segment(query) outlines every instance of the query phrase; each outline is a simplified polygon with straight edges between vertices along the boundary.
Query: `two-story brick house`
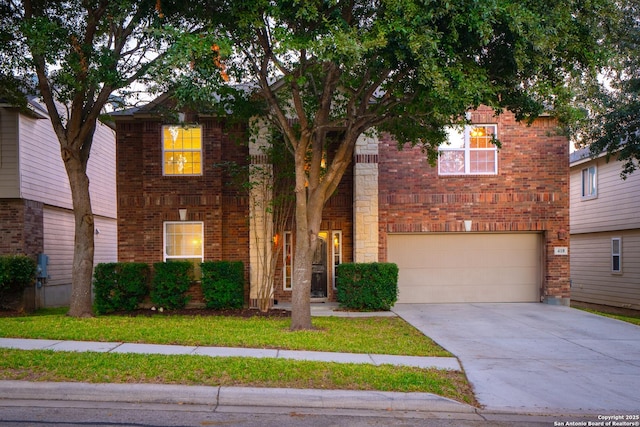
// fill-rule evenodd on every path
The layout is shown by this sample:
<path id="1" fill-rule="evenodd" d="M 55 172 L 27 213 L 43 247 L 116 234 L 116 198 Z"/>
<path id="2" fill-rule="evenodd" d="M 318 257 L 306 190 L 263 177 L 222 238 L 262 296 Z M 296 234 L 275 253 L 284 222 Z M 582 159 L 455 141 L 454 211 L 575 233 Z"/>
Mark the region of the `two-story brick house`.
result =
<path id="1" fill-rule="evenodd" d="M 397 150 L 395 142 L 386 135 L 360 137 L 351 167 L 325 208 L 319 237 L 321 241 L 314 264 L 312 298 L 335 300 L 334 266 L 344 262 L 395 262 L 400 266 L 399 302 L 503 302 L 540 301 L 569 304 L 569 259 L 567 255 L 569 216 L 568 139 L 555 135 L 555 121 L 549 117 L 540 117 L 530 126 L 518 123 L 508 111 L 496 117 L 490 109 L 482 108 L 469 114 L 472 124 L 461 133 L 451 131 L 450 145 L 443 145 L 439 163 L 433 168 L 419 149 Z M 126 261 L 156 262 L 177 258 L 200 260 L 239 260 L 245 263 L 250 284 L 249 299 L 254 304 L 261 268 L 255 257 L 258 233 L 252 220 L 257 214 L 247 194 L 227 184 L 233 180 L 219 164 L 232 161 L 242 164 L 262 165 L 266 161 L 256 141 L 249 139 L 241 126 L 225 126 L 225 118 L 190 115 L 185 116 L 186 127 L 163 121 L 152 105 L 115 114 L 117 145 L 119 260 Z M 282 235 L 261 237 L 282 245 L 273 298 L 279 302 L 291 299 L 290 270 L 295 239 L 292 227 Z M 499 151 L 492 142 L 495 136 L 503 143 Z"/>

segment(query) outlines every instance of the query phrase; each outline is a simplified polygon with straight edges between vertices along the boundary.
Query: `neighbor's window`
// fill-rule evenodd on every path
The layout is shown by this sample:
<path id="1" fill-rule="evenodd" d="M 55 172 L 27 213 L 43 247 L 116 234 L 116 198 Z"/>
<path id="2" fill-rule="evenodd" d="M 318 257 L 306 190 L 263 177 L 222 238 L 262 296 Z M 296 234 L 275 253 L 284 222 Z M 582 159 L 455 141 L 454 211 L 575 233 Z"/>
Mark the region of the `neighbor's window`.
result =
<path id="1" fill-rule="evenodd" d="M 582 183 L 581 185 L 582 191 L 581 195 L 583 199 L 588 199 L 597 197 L 597 171 L 596 166 L 590 166 L 590 167 L 582 169 Z"/>
<path id="2" fill-rule="evenodd" d="M 497 125 L 471 125 L 465 127 L 463 131 L 453 128 L 448 128 L 448 141 L 439 148 L 439 175 L 483 175 L 497 175 L 497 147 L 495 143 L 497 136 Z"/>
<path id="3" fill-rule="evenodd" d="M 203 222 L 182 222 L 164 222 L 164 261 L 191 261 L 194 265 L 194 275 L 196 280 L 200 280 L 201 276 L 201 272 L 200 265 L 203 261 L 203 249 L 204 245 L 203 238 Z"/>
<path id="4" fill-rule="evenodd" d="M 292 290 L 292 277 L 293 255 L 293 245 L 292 232 L 288 231 L 284 232 L 283 251 L 283 290 Z"/>
<path id="5" fill-rule="evenodd" d="M 202 175 L 202 128 L 198 126 L 181 127 L 183 126 L 163 126 L 163 175 Z"/>
<path id="6" fill-rule="evenodd" d="M 622 261 L 622 257 L 621 238 L 612 238 L 611 243 L 612 268 L 612 272 L 617 273 L 622 272 L 622 267 L 621 263 Z"/>

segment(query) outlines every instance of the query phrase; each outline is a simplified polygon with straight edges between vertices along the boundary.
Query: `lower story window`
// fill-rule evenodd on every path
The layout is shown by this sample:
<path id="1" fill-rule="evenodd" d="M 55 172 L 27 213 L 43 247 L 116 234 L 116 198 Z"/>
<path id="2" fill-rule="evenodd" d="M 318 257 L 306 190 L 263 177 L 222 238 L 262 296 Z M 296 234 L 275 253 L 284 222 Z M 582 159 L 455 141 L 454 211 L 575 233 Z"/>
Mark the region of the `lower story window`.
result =
<path id="1" fill-rule="evenodd" d="M 284 232 L 283 251 L 283 286 L 284 290 L 292 290 L 292 277 L 293 255 L 293 247 L 292 232 L 288 231 Z"/>
<path id="2" fill-rule="evenodd" d="M 194 265 L 194 275 L 196 280 L 201 280 L 201 272 L 200 265 L 203 260 L 203 249 L 204 245 L 203 238 L 203 222 L 164 222 L 164 262 L 177 261 L 191 261 Z"/>
<path id="3" fill-rule="evenodd" d="M 342 231 L 333 231 L 332 246 L 332 272 L 333 270 L 332 282 L 333 288 L 336 289 L 336 284 L 337 270 L 338 266 L 342 263 Z"/>
<path id="4" fill-rule="evenodd" d="M 622 255 L 621 238 L 612 238 L 611 244 L 612 266 L 612 273 L 622 273 Z"/>

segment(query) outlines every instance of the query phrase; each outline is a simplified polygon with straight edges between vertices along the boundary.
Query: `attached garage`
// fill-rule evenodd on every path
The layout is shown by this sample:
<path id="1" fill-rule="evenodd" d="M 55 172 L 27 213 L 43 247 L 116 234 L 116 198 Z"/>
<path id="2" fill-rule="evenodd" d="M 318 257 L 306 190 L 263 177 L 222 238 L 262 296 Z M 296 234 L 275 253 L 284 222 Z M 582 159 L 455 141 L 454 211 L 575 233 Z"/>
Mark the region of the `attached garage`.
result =
<path id="1" fill-rule="evenodd" d="M 541 235 L 533 233 L 490 234 L 486 233 L 453 233 L 449 234 L 388 234 L 388 260 L 399 265 L 399 290 L 398 303 L 450 303 L 473 302 L 539 302 L 542 271 Z"/>

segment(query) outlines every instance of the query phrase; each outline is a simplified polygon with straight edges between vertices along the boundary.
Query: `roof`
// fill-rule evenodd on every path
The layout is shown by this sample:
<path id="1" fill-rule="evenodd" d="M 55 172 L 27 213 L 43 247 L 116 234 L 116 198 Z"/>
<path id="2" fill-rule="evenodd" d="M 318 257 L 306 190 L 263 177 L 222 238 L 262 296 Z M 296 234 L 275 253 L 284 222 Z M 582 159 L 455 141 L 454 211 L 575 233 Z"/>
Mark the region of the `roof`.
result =
<path id="1" fill-rule="evenodd" d="M 597 155 L 592 154 L 589 147 L 585 147 L 570 154 L 569 161 L 571 167 L 586 163 L 591 160 L 602 157 L 607 154 L 606 152 L 602 152 Z"/>

